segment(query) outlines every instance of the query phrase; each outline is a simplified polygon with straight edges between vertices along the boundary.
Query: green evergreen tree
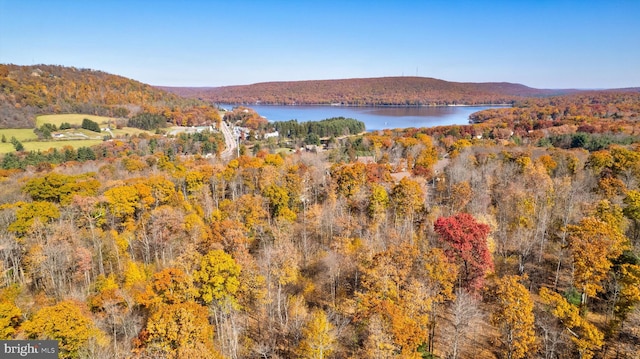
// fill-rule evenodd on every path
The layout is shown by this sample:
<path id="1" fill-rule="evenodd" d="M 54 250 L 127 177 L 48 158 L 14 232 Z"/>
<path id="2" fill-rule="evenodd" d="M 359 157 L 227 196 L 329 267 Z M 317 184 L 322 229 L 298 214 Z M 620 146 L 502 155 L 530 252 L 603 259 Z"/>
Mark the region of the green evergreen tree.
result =
<path id="1" fill-rule="evenodd" d="M 24 147 L 22 143 L 14 137 L 12 136 L 11 140 L 10 141 L 13 145 L 15 149 L 15 150 L 19 152 L 24 150 Z"/>
<path id="2" fill-rule="evenodd" d="M 85 129 L 95 132 L 100 133 L 101 131 L 100 127 L 98 123 L 86 118 L 84 118 L 81 126 L 84 130 Z"/>
<path id="3" fill-rule="evenodd" d="M 16 154 L 12 153 L 8 153 L 3 156 L 2 161 L 0 167 L 3 169 L 18 169 L 23 168 L 23 164 L 20 160 L 20 159 Z"/>

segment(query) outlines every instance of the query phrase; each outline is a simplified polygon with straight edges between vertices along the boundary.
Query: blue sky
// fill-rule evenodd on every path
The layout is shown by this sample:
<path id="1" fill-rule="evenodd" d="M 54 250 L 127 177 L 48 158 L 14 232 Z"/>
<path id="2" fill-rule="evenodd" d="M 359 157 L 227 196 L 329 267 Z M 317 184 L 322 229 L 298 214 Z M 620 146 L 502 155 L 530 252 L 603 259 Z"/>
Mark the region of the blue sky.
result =
<path id="1" fill-rule="evenodd" d="M 422 76 L 462 82 L 515 82 L 538 88 L 611 88 L 640 86 L 640 0 L 582 1 L 551 0 L 475 1 L 331 1 L 161 1 L 122 1 L 0 0 L 0 62 L 27 65 L 43 63 L 96 69 L 124 76 L 154 85 L 185 86 L 218 86 L 278 81 L 395 76 Z"/>

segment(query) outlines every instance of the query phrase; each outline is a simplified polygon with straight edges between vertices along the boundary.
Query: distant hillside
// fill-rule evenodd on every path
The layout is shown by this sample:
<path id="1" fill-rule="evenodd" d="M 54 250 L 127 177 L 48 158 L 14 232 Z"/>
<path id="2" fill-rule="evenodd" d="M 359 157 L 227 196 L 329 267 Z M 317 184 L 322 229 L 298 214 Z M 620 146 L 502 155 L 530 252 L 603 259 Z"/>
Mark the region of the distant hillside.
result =
<path id="1" fill-rule="evenodd" d="M 468 83 L 450 82 L 431 78 L 413 77 L 386 77 L 376 78 L 260 83 L 251 85 L 203 88 L 159 87 L 165 90 L 185 97 L 198 98 L 219 103 L 253 103 L 260 102 L 266 104 L 328 104 L 361 105 L 433 105 L 513 103 L 526 97 L 557 95 L 566 91 L 534 89 L 520 84 L 508 83 Z"/>
<path id="2" fill-rule="evenodd" d="M 0 64 L 0 128 L 29 128 L 34 126 L 35 115 L 43 113 L 81 113 L 117 117 L 124 117 L 142 111 L 160 111 L 164 108 L 186 107 L 198 101 L 187 100 L 176 95 L 133 80 L 99 71 L 69 67 L 46 65 L 25 66 Z"/>

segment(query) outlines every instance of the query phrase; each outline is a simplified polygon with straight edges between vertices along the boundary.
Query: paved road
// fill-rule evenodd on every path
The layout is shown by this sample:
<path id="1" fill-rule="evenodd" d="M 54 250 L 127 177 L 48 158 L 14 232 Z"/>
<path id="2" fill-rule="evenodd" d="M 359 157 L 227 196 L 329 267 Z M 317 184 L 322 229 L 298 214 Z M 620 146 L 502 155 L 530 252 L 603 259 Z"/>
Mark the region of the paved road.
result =
<path id="1" fill-rule="evenodd" d="M 226 146 L 225 150 L 221 152 L 221 158 L 225 160 L 229 160 L 229 159 L 233 158 L 235 152 L 237 147 L 236 139 L 228 125 L 225 121 L 221 121 L 221 131 L 224 137 Z"/>

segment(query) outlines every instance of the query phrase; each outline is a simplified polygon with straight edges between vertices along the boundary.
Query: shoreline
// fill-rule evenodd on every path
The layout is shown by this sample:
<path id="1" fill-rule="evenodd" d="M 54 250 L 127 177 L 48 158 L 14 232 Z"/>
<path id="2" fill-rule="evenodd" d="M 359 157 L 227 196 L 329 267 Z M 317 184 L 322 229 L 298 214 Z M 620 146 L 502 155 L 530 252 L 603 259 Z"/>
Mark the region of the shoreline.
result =
<path id="1" fill-rule="evenodd" d="M 364 108 L 426 108 L 449 107 L 485 107 L 489 106 L 496 107 L 513 107 L 515 104 L 505 103 L 493 103 L 471 104 L 450 104 L 428 105 L 382 105 L 366 104 L 362 105 L 346 104 L 294 104 L 272 103 L 212 103 L 218 107 L 230 105 L 234 107 L 241 106 L 249 107 L 254 106 L 271 106 L 300 107 L 306 106 L 321 107 L 341 107 Z"/>

